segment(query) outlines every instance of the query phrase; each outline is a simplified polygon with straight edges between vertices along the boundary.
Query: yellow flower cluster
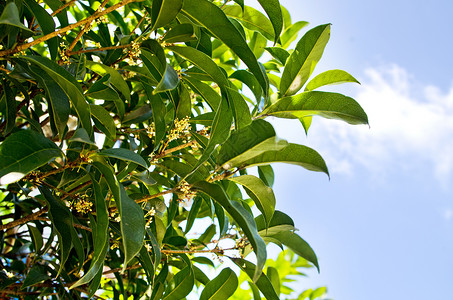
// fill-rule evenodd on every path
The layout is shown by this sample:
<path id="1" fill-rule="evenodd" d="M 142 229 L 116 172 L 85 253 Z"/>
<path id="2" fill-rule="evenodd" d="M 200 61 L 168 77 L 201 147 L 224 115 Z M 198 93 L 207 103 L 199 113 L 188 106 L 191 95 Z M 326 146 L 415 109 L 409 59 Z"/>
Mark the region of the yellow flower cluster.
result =
<path id="1" fill-rule="evenodd" d="M 76 210 L 77 212 L 81 214 L 85 214 L 91 212 L 91 210 L 93 203 L 86 198 L 87 197 L 82 197 L 72 205 L 72 208 Z"/>
<path id="2" fill-rule="evenodd" d="M 189 201 L 193 199 L 196 195 L 196 192 L 192 190 L 191 189 L 190 185 L 185 181 L 181 181 L 179 186 L 178 189 L 180 193 L 179 194 L 179 199 L 182 201 Z"/>
<path id="3" fill-rule="evenodd" d="M 60 47 L 58 51 L 61 58 L 64 64 L 68 64 L 70 63 L 69 58 L 66 53 L 68 49 L 68 46 L 63 42 L 61 42 L 60 45 Z"/>
<path id="4" fill-rule="evenodd" d="M 147 133 L 149 138 L 153 138 L 155 135 L 155 125 L 153 121 L 147 128 Z"/>
<path id="5" fill-rule="evenodd" d="M 171 130 L 169 134 L 168 139 L 169 142 L 175 140 L 179 138 L 184 134 L 188 134 L 191 129 L 191 127 L 189 122 L 189 118 L 188 116 L 180 120 L 177 117 L 174 121 L 174 126 Z"/>

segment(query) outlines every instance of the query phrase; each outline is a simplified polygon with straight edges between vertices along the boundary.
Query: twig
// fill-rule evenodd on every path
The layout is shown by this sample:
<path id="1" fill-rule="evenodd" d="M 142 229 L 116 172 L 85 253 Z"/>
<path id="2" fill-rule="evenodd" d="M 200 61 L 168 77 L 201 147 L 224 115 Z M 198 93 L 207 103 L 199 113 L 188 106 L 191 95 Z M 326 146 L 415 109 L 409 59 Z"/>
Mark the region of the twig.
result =
<path id="1" fill-rule="evenodd" d="M 85 49 L 67 53 L 68 56 L 77 55 L 83 53 L 93 52 L 109 50 L 116 49 L 120 49 L 129 47 L 132 44 L 128 44 L 126 45 L 122 45 L 105 47 L 89 49 Z"/>
<path id="2" fill-rule="evenodd" d="M 53 12 L 52 11 L 51 16 L 54 16 L 60 12 L 67 7 L 71 5 L 76 1 L 78 0 L 72 0 L 67 3 L 63 5 L 59 8 Z"/>
<path id="3" fill-rule="evenodd" d="M 153 159 L 159 159 L 163 157 L 164 157 L 169 154 L 177 151 L 188 147 L 191 146 L 197 142 L 194 140 L 193 140 L 189 142 L 175 147 L 173 148 L 168 149 L 153 157 Z"/>
<path id="4" fill-rule="evenodd" d="M 43 207 L 42 209 L 36 212 L 19 219 L 16 220 L 3 225 L 0 225 L 0 231 L 7 229 L 9 229 L 17 226 L 22 225 L 28 222 L 32 221 L 37 220 L 39 216 L 47 212 L 48 211 L 48 207 Z"/>
<path id="5" fill-rule="evenodd" d="M 178 189 L 174 188 L 172 189 L 158 193 L 151 195 L 146 196 L 142 198 L 136 200 L 136 203 L 141 203 L 151 199 L 155 198 L 168 194 L 175 192 Z"/>

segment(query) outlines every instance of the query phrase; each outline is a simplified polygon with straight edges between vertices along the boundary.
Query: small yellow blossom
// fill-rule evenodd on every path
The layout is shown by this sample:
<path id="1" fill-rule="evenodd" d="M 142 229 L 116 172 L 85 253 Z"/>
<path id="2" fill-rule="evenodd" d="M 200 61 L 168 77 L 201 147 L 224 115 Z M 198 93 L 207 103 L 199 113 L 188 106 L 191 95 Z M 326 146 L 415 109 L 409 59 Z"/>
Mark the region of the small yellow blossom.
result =
<path id="1" fill-rule="evenodd" d="M 73 209 L 75 209 L 78 213 L 83 214 L 85 214 L 91 212 L 93 203 L 84 197 L 83 197 L 73 204 Z"/>
<path id="2" fill-rule="evenodd" d="M 119 248 L 119 241 L 115 240 L 111 243 L 113 244 L 110 246 L 111 251 L 112 250 L 116 249 L 114 248 Z"/>
<path id="3" fill-rule="evenodd" d="M 179 199 L 182 201 L 189 201 L 193 199 L 196 195 L 196 192 L 192 190 L 191 189 L 190 185 L 185 181 L 181 181 L 179 186 L 178 189 L 180 193 L 179 194 Z"/>
<path id="4" fill-rule="evenodd" d="M 169 134 L 168 139 L 169 142 L 175 140 L 179 138 L 183 135 L 185 134 L 189 134 L 189 132 L 191 128 L 189 121 L 189 117 L 188 116 L 180 120 L 177 117 L 174 121 L 174 126 L 171 130 Z"/>

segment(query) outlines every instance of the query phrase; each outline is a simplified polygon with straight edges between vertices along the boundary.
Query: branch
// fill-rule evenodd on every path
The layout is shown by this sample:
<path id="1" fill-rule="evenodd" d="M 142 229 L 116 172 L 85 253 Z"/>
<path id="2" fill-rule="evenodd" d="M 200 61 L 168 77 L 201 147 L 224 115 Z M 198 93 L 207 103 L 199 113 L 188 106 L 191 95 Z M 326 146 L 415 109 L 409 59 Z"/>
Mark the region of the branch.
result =
<path id="1" fill-rule="evenodd" d="M 39 216 L 47 212 L 48 211 L 48 207 L 43 207 L 42 209 L 36 212 L 19 219 L 16 220 L 3 225 L 0 225 L 0 231 L 3 230 L 12 228 L 17 226 L 22 225 L 26 223 L 31 221 L 38 220 Z"/>
<path id="2" fill-rule="evenodd" d="M 91 16 L 76 23 L 67 26 L 63 28 L 43 36 L 29 43 L 20 45 L 12 49 L 8 49 L 0 52 L 0 57 L 16 53 L 22 51 L 40 43 L 48 40 L 61 34 L 78 27 L 91 22 L 95 19 L 101 16 L 109 13 L 113 11 L 130 3 L 137 1 L 138 0 L 124 0 L 98 13 L 96 13 Z"/>

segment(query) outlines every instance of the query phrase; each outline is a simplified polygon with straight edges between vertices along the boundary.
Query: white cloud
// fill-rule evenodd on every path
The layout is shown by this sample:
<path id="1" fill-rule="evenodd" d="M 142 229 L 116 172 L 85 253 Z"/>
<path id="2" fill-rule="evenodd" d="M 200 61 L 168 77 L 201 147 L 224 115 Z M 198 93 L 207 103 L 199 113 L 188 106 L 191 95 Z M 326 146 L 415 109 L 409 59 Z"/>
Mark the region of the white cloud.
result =
<path id="1" fill-rule="evenodd" d="M 322 120 L 318 118 L 314 119 L 306 143 L 321 153 L 326 160 L 332 173 L 354 173 L 357 164 L 365 167 L 376 177 L 380 177 L 390 170 L 404 170 L 408 171 L 425 170 L 428 165 L 429 172 L 445 182 L 453 171 L 453 87 L 445 94 L 439 87 L 419 85 L 403 68 L 394 65 L 385 67 L 365 70 L 366 78 L 354 97 L 362 106 L 369 116 L 370 128 L 366 126 L 352 126 L 339 121 Z"/>

